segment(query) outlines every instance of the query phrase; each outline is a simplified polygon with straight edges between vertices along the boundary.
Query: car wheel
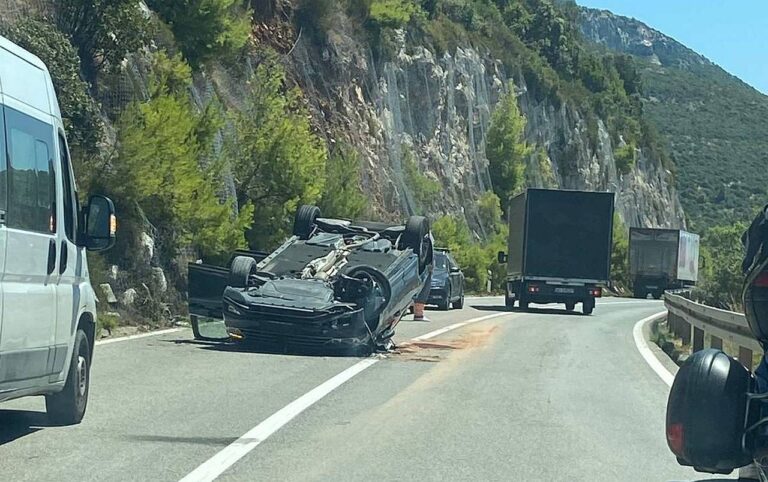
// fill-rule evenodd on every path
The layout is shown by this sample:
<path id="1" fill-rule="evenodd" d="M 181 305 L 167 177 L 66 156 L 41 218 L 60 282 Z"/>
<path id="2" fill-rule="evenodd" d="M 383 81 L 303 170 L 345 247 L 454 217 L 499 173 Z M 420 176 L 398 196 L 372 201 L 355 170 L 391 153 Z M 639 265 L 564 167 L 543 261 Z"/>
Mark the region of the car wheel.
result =
<path id="1" fill-rule="evenodd" d="M 464 293 L 462 292 L 459 299 L 455 302 L 454 301 L 452 305 L 454 309 L 463 309 L 464 305 L 465 298 L 464 297 Z"/>
<path id="2" fill-rule="evenodd" d="M 437 305 L 439 310 L 444 311 L 448 311 L 450 308 L 450 300 L 448 296 L 446 295 L 447 296 L 443 299 L 439 301 L 438 305 Z"/>
<path id="3" fill-rule="evenodd" d="M 568 302 L 565 304 L 567 312 L 568 311 L 573 311 L 575 308 L 575 302 Z"/>
<path id="4" fill-rule="evenodd" d="M 411 216 L 408 220 L 402 236 L 402 244 L 404 248 L 410 248 L 418 255 L 419 261 L 419 271 L 422 272 L 430 262 L 431 253 L 429 243 L 425 242 L 425 238 L 428 234 L 430 229 L 428 219 L 422 216 Z"/>
<path id="5" fill-rule="evenodd" d="M 303 205 L 298 208 L 295 216 L 293 230 L 293 234 L 303 240 L 309 239 L 315 226 L 316 219 L 320 217 L 321 213 L 320 209 L 316 206 L 308 205 Z"/>
<path id="6" fill-rule="evenodd" d="M 46 410 L 49 418 L 55 425 L 72 425 L 80 423 L 86 411 L 88 399 L 90 379 L 91 347 L 88 338 L 82 329 L 77 329 L 71 363 L 64 389 L 60 392 L 45 396 Z"/>
<path id="7" fill-rule="evenodd" d="M 256 270 L 257 263 L 252 257 L 239 256 L 234 258 L 230 270 L 229 281 L 228 286 L 235 288 L 244 288 L 248 287 L 250 277 Z"/>

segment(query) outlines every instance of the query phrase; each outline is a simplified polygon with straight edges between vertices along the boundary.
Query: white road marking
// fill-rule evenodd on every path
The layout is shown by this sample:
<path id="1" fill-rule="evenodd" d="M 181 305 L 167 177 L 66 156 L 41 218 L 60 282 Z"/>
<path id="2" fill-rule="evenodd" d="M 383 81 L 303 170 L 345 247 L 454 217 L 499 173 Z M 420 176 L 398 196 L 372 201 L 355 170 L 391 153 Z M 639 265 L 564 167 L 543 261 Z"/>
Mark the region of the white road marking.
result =
<path id="1" fill-rule="evenodd" d="M 168 329 L 162 330 L 139 334 L 122 337 L 111 339 L 107 339 L 96 341 L 95 343 L 97 346 L 127 341 L 156 336 L 173 333 L 186 329 L 184 328 L 172 328 Z"/>
<path id="2" fill-rule="evenodd" d="M 633 332 L 634 341 L 638 350 L 647 363 L 666 384 L 671 387 L 674 380 L 674 376 L 658 359 L 649 346 L 643 335 L 643 326 L 647 323 L 653 322 L 666 316 L 667 312 L 665 311 L 648 317 L 639 321 L 634 325 Z"/>
<path id="3" fill-rule="evenodd" d="M 499 313 L 476 318 L 463 322 L 456 323 L 412 339 L 412 341 L 422 341 L 427 340 L 462 327 L 471 324 L 494 318 L 514 314 L 510 312 L 506 312 L 502 313 Z"/>
<path id="4" fill-rule="evenodd" d="M 290 403 L 269 417 L 199 466 L 193 471 L 182 479 L 181 482 L 209 482 L 214 480 L 241 459 L 276 432 L 300 414 L 352 378 L 379 362 L 381 358 L 366 358 L 338 374 Z M 479 317 L 445 327 L 415 338 L 411 341 L 423 341 L 465 326 L 494 318 L 513 315 L 513 313 L 505 312 Z"/>

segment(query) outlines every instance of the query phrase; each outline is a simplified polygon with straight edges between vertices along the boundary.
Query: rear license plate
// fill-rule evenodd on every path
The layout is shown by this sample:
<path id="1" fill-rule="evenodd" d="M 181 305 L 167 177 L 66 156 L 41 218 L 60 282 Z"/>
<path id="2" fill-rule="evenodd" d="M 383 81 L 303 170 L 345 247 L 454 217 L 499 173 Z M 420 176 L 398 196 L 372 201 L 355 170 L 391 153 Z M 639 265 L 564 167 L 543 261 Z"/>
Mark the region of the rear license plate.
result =
<path id="1" fill-rule="evenodd" d="M 575 292 L 574 288 L 555 288 L 555 293 L 564 294 L 571 294 L 575 293 Z"/>

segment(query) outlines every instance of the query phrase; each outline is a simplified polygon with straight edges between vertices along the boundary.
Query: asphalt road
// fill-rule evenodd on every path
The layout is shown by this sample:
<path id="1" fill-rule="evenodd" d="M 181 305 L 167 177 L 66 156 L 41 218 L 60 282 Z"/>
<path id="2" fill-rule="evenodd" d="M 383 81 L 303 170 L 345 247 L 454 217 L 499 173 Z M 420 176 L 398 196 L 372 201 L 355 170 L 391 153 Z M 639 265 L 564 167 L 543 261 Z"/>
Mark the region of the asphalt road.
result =
<path id="1" fill-rule="evenodd" d="M 676 463 L 664 440 L 664 418 L 668 387 L 648 365 L 635 347 L 632 331 L 636 322 L 663 310 L 660 301 L 602 300 L 591 317 L 568 314 L 558 309 L 505 314 L 500 299 L 470 299 L 462 311 L 428 312 L 432 322 L 403 322 L 398 329 L 398 353 L 360 363 L 363 359 L 252 353 L 194 342 L 188 330 L 96 347 L 89 409 L 83 424 L 73 427 L 47 427 L 43 399 L 24 399 L 0 405 L 0 480 L 132 480 L 177 481 L 191 474 L 222 472 L 218 480 L 389 480 L 668 481 L 709 479 Z M 294 399 L 316 401 L 316 387 L 350 369 L 356 374 L 290 420 L 286 414 L 295 409 Z M 408 340 L 451 325 L 501 313 L 494 317 L 463 326 L 420 342 Z"/>

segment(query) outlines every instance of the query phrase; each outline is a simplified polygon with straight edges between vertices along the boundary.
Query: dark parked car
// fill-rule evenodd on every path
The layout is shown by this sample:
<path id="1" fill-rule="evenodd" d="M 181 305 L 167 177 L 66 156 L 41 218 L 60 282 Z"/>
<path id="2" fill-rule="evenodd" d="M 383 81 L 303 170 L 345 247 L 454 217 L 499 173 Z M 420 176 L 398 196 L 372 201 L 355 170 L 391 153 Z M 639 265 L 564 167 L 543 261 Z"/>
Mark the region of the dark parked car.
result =
<path id="1" fill-rule="evenodd" d="M 458 264 L 447 249 L 441 249 L 435 248 L 434 262 L 429 300 L 429 304 L 433 304 L 442 310 L 449 310 L 451 306 L 456 309 L 463 309 L 464 301 L 464 275 Z"/>
<path id="2" fill-rule="evenodd" d="M 190 264 L 190 309 L 194 327 L 198 321 L 195 317 L 223 316 L 227 335 L 233 340 L 307 348 L 335 348 L 357 353 L 388 346 L 396 325 L 412 305 L 414 297 L 426 281 L 429 265 L 428 220 L 415 215 L 405 224 L 398 225 L 322 218 L 316 206 L 301 206 L 296 214 L 292 237 L 265 258 L 259 253 L 246 252 L 232 259 L 224 287 L 221 279 L 222 269 Z M 209 287 L 212 297 L 206 297 L 200 286 Z"/>

